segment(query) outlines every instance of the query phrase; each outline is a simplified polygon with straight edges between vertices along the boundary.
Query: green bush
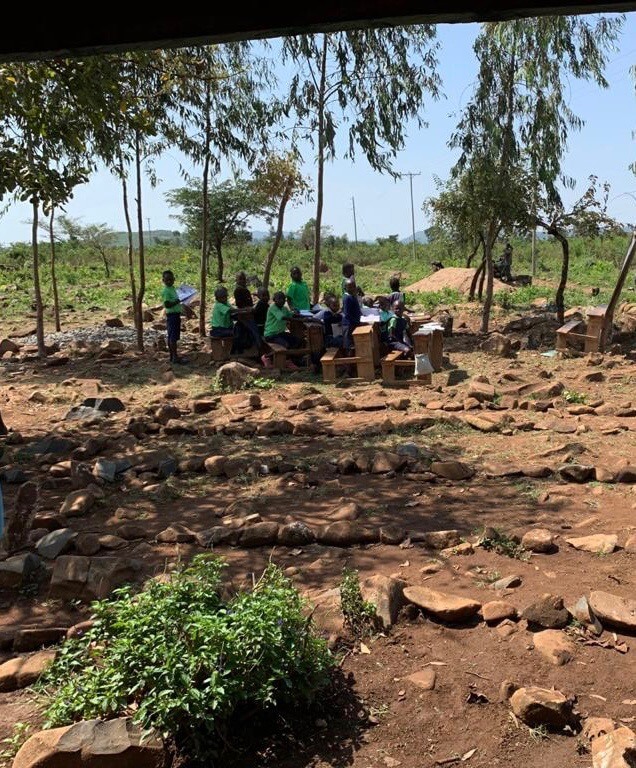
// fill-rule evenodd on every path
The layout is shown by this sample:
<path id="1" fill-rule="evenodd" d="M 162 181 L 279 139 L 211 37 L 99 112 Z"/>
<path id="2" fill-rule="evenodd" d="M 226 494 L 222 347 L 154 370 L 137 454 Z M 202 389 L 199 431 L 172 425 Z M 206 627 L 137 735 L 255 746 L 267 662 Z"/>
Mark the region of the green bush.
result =
<path id="1" fill-rule="evenodd" d="M 360 587 L 358 571 L 345 567 L 340 585 L 340 593 L 341 609 L 343 613 L 345 625 L 353 635 L 358 639 L 371 633 L 376 623 L 376 609 L 374 604 L 363 599 Z"/>
<path id="2" fill-rule="evenodd" d="M 66 641 L 39 686 L 48 698 L 46 710 L 48 728 L 87 718 L 108 718 L 129 714 L 144 728 L 156 728 L 184 754 L 205 766 L 227 741 L 231 717 L 247 710 L 255 714 L 274 706 L 307 704 L 327 683 L 334 662 L 324 640 L 316 634 L 306 614 L 304 601 L 278 567 L 270 565 L 253 589 L 225 600 L 221 596 L 222 559 L 198 555 L 189 567 L 183 568 L 166 581 L 151 580 L 138 594 L 128 587 L 118 590 L 112 599 L 93 603 L 95 625 L 83 638 Z"/>

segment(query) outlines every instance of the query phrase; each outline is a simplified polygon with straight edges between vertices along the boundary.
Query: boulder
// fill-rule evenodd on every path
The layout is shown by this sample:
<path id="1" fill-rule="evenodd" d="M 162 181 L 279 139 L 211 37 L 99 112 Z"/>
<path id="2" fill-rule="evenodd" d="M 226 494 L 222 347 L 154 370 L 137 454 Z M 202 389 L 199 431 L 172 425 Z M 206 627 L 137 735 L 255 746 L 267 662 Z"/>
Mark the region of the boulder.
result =
<path id="1" fill-rule="evenodd" d="M 522 614 L 522 618 L 527 620 L 530 625 L 545 629 L 560 629 L 564 627 L 568 624 L 570 617 L 569 611 L 564 607 L 562 597 L 549 594 L 545 594 L 538 600 L 525 608 Z"/>
<path id="2" fill-rule="evenodd" d="M 347 546 L 358 544 L 374 543 L 379 541 L 379 531 L 375 529 L 366 527 L 355 521 L 338 521 L 327 525 L 320 529 L 317 534 L 317 538 L 320 543 L 333 546 Z"/>
<path id="3" fill-rule="evenodd" d="M 561 666 L 572 660 L 575 650 L 574 645 L 560 630 L 545 630 L 533 634 L 533 640 L 535 649 L 545 657 L 548 661 L 556 666 Z"/>
<path id="4" fill-rule="evenodd" d="M 566 464 L 559 468 L 559 473 L 562 479 L 568 482 L 584 483 L 595 478 L 595 468 L 592 466 L 576 464 Z"/>
<path id="5" fill-rule="evenodd" d="M 496 624 L 504 620 L 509 619 L 513 620 L 517 618 L 517 609 L 512 605 L 505 601 L 496 600 L 483 604 L 481 610 L 484 621 L 488 624 Z"/>
<path id="6" fill-rule="evenodd" d="M 381 451 L 374 455 L 372 465 L 371 472 L 375 474 L 384 474 L 392 471 L 396 472 L 399 471 L 405 467 L 407 462 L 407 457 L 399 454 L 385 451 Z"/>
<path id="7" fill-rule="evenodd" d="M 0 692 L 8 692 L 16 690 L 32 685 L 55 658 L 55 651 L 51 650 L 46 650 L 27 656 L 22 656 L 11 659 L 0 665 Z"/>
<path id="8" fill-rule="evenodd" d="M 40 558 L 36 555 L 32 553 L 17 555 L 0 562 L 0 589 L 18 589 L 22 586 L 31 582 L 39 580 L 44 574 L 44 567 Z"/>
<path id="9" fill-rule="evenodd" d="M 258 522 L 240 530 L 238 542 L 240 546 L 247 548 L 265 546 L 272 546 L 277 542 L 279 526 L 276 522 Z"/>
<path id="10" fill-rule="evenodd" d="M 259 369 L 250 367 L 237 362 L 233 361 L 224 364 L 218 369 L 217 376 L 217 382 L 222 388 L 230 390 L 241 390 L 254 378 L 260 375 Z"/>
<path id="11" fill-rule="evenodd" d="M 67 517 L 77 517 L 82 516 L 88 512 L 95 502 L 95 498 L 89 490 L 85 489 L 81 489 L 72 492 L 67 496 L 60 509 L 60 515 Z"/>
<path id="12" fill-rule="evenodd" d="M 527 550 L 536 553 L 549 553 L 555 550 L 554 536 L 548 529 L 533 529 L 525 533 L 522 538 L 521 545 Z"/>
<path id="13" fill-rule="evenodd" d="M 77 535 L 75 531 L 69 528 L 60 528 L 44 535 L 36 544 L 36 551 L 38 555 L 44 558 L 52 560 L 59 555 L 64 553 L 71 545 L 73 540 Z"/>
<path id="14" fill-rule="evenodd" d="M 459 481 L 471 478 L 475 473 L 473 468 L 462 462 L 451 460 L 446 461 L 433 461 L 430 466 L 430 470 L 433 474 L 446 479 Z"/>
<path id="15" fill-rule="evenodd" d="M 510 705 L 515 715 L 527 725 L 533 728 L 544 726 L 551 730 L 561 731 L 567 726 L 575 730 L 579 729 L 580 717 L 574 710 L 575 698 L 567 697 L 561 692 L 556 690 L 537 687 L 521 687 L 510 696 Z"/>
<path id="16" fill-rule="evenodd" d="M 315 533 L 304 523 L 300 521 L 294 521 L 278 527 L 278 543 L 287 546 L 297 547 L 309 544 L 315 541 Z"/>
<path id="17" fill-rule="evenodd" d="M 360 586 L 363 599 L 375 605 L 376 615 L 380 620 L 384 628 L 389 628 L 397 621 L 398 613 L 405 602 L 403 590 L 406 584 L 403 580 L 385 576 L 381 574 L 376 574 L 363 580 Z"/>
<path id="18" fill-rule="evenodd" d="M 452 595 L 434 590 L 426 587 L 415 586 L 404 588 L 404 595 L 406 600 L 418 606 L 442 621 L 453 623 L 458 623 L 474 619 L 481 607 L 480 603 L 470 598 Z"/>
<path id="19" fill-rule="evenodd" d="M 592 591 L 588 600 L 589 606 L 593 612 L 600 620 L 603 625 L 607 625 L 621 629 L 626 629 L 632 631 L 636 630 L 636 600 L 617 596 L 601 591 Z"/>
<path id="20" fill-rule="evenodd" d="M 567 538 L 566 542 L 575 549 L 598 554 L 610 554 L 615 550 L 618 539 L 617 535 L 613 534 L 595 534 L 587 536 L 574 538 Z"/>
<path id="21" fill-rule="evenodd" d="M 631 768 L 636 765 L 636 734 L 624 725 L 596 738 L 592 742 L 592 761 L 593 768 Z"/>

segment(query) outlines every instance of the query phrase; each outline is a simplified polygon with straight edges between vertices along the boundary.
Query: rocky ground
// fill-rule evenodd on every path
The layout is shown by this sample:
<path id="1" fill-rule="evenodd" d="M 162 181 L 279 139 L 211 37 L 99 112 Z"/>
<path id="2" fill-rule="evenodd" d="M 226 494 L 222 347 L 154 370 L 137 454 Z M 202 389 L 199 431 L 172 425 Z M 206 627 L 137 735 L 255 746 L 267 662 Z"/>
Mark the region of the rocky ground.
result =
<path id="1" fill-rule="evenodd" d="M 430 387 L 352 382 L 331 386 L 302 373 L 228 393 L 211 386 L 216 370 L 202 346 L 190 337 L 189 366 L 167 367 L 158 327 L 143 356 L 132 349 L 121 328 L 86 330 L 55 340 L 45 361 L 35 359 L 28 337 L 6 341 L 1 361 L 0 411 L 11 432 L 2 439 L 1 471 L 7 521 L 7 556 L 0 564 L 0 738 L 11 737 L 15 722 L 42 723 L 37 699 L 28 689 L 70 628 L 89 618 L 88 602 L 124 582 L 145 580 L 211 548 L 226 558 L 233 586 L 249 585 L 270 559 L 281 565 L 314 606 L 316 622 L 344 656 L 341 668 L 347 684 L 299 731 L 261 738 L 239 765 L 429 767 L 438 765 L 614 768 L 635 764 L 636 739 L 630 730 L 636 718 L 635 661 L 636 464 L 631 463 L 636 431 L 635 367 L 627 343 L 605 354 L 553 356 L 555 320 L 542 314 L 512 321 L 488 338 L 476 334 L 476 316 L 455 316 L 453 337 L 445 340 L 445 367 Z M 345 567 L 358 569 L 365 595 L 376 602 L 385 628 L 360 644 L 346 638 L 337 590 Z"/>

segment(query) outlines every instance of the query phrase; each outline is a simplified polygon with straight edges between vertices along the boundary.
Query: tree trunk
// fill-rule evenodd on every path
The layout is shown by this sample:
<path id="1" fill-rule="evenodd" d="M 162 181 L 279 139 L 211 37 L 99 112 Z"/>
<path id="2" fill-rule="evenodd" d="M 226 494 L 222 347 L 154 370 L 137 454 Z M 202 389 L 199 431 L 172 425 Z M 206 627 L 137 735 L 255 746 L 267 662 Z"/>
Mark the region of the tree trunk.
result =
<path id="1" fill-rule="evenodd" d="M 123 206 L 124 210 L 126 225 L 128 244 L 128 262 L 132 304 L 135 329 L 137 329 L 136 294 L 136 285 L 133 256 L 134 252 L 132 229 L 129 208 L 128 196 L 126 178 L 124 171 L 123 159 L 120 155 L 120 175 L 122 183 Z"/>
<path id="2" fill-rule="evenodd" d="M 569 243 L 567 238 L 556 227 L 548 231 L 552 235 L 561 243 L 562 251 L 562 261 L 560 281 L 555 296 L 555 302 L 557 310 L 557 318 L 562 325 L 564 321 L 564 294 L 567 283 L 569 268 Z"/>
<path id="3" fill-rule="evenodd" d="M 110 278 L 110 270 L 105 250 L 101 248 L 100 247 L 99 251 L 102 258 L 105 270 L 105 276 L 107 279 Z"/>
<path id="4" fill-rule="evenodd" d="M 469 268 L 471 267 L 473 259 L 477 253 L 481 244 L 481 240 L 478 240 L 469 256 L 468 256 L 466 264 L 466 267 Z"/>
<path id="5" fill-rule="evenodd" d="M 220 242 L 215 244 L 215 249 L 217 257 L 217 280 L 220 284 L 224 282 L 224 262 L 222 252 L 222 246 Z"/>
<path id="6" fill-rule="evenodd" d="M 205 337 L 207 333 L 206 322 L 206 306 L 208 262 L 209 216 L 209 201 L 208 197 L 211 135 L 211 122 L 210 118 L 211 100 L 211 90 L 210 81 L 206 78 L 205 107 L 205 148 L 202 190 L 203 197 L 202 204 L 202 233 L 200 263 L 200 296 L 199 319 L 199 332 L 201 337 Z"/>
<path id="7" fill-rule="evenodd" d="M 284 191 L 279 207 L 276 233 L 267 256 L 263 280 L 263 285 L 265 289 L 269 289 L 269 282 L 274 259 L 283 235 L 284 217 L 286 206 L 290 198 L 291 192 L 291 182 L 288 182 Z"/>
<path id="8" fill-rule="evenodd" d="M 487 333 L 489 329 L 489 322 L 491 307 L 492 306 L 494 277 L 493 272 L 492 249 L 493 243 L 490 237 L 485 244 L 485 258 L 486 280 L 486 294 L 483 306 L 481 330 L 482 333 Z"/>
<path id="9" fill-rule="evenodd" d="M 485 264 L 485 262 L 482 258 L 482 261 L 477 269 L 476 269 L 472 279 L 469 294 L 469 301 L 473 301 L 475 298 L 475 294 L 477 289 L 478 281 L 483 280 L 483 275 Z"/>
<path id="10" fill-rule="evenodd" d="M 8 430 L 2 418 L 1 412 L 0 414 L 0 435 L 5 436 L 8 434 Z"/>
<path id="11" fill-rule="evenodd" d="M 136 204 L 137 214 L 138 236 L 139 241 L 138 246 L 139 282 L 139 286 L 135 306 L 137 338 L 137 346 L 140 351 L 144 351 L 143 324 L 143 302 L 145 291 L 145 257 L 143 227 L 142 192 L 141 177 L 141 150 L 139 132 L 136 132 L 135 139 L 135 154 L 136 188 L 137 193 Z"/>
<path id="12" fill-rule="evenodd" d="M 33 281 L 35 298 L 36 318 L 36 331 L 38 354 L 39 357 L 45 357 L 44 327 L 43 306 L 40 282 L 39 263 L 38 234 L 39 199 L 33 197 L 32 204 L 33 215 L 32 230 Z"/>
<path id="13" fill-rule="evenodd" d="M 319 93 L 318 102 L 318 162 L 317 185 L 317 200 L 315 230 L 313 274 L 313 303 L 317 304 L 319 300 L 320 290 L 321 237 L 321 227 L 324 191 L 324 154 L 325 140 L 324 136 L 325 110 L 325 103 L 327 52 L 327 35 L 323 33 L 323 44 Z"/>
<path id="14" fill-rule="evenodd" d="M 52 205 L 49 220 L 49 232 L 51 253 L 50 266 L 53 297 L 55 328 L 57 332 L 61 331 L 59 301 L 58 289 L 56 275 L 56 257 L 54 231 L 54 214 L 55 210 Z"/>

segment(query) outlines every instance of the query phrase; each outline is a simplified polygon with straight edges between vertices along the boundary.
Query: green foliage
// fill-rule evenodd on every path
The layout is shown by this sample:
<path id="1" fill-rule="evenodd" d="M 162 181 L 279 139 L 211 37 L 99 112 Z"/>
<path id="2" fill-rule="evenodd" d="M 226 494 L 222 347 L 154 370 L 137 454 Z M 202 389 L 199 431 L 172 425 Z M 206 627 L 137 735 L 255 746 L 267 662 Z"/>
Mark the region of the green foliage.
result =
<path id="1" fill-rule="evenodd" d="M 224 600 L 221 594 L 222 559 L 211 556 L 200 556 L 166 580 L 150 580 L 138 594 L 129 587 L 118 590 L 112 599 L 93 603 L 95 625 L 83 638 L 66 641 L 38 687 L 49 697 L 46 712 L 48 727 L 83 719 L 131 714 L 144 728 L 156 728 L 186 754 L 205 765 L 225 741 L 232 716 L 241 711 L 264 712 L 270 707 L 287 704 L 306 705 L 328 682 L 333 660 L 323 639 L 316 635 L 302 598 L 276 566 L 270 564 L 252 590 Z"/>
<path id="2" fill-rule="evenodd" d="M 525 560 L 527 556 L 526 551 L 521 544 L 497 529 L 489 528 L 479 540 L 479 546 L 488 551 L 494 551 L 495 553 L 516 559 Z"/>
<path id="3" fill-rule="evenodd" d="M 29 732 L 32 726 L 28 723 L 22 722 L 16 722 L 13 727 L 13 731 L 12 735 L 3 739 L 1 743 L 3 747 L 0 751 L 0 768 L 9 768 L 13 762 L 13 759 L 30 734 Z"/>
<path id="4" fill-rule="evenodd" d="M 582 393 L 572 390 L 564 390 L 562 394 L 563 399 L 568 403 L 573 404 L 584 404 L 586 401 L 586 395 Z"/>
<path id="5" fill-rule="evenodd" d="M 360 587 L 358 571 L 345 567 L 340 585 L 340 593 L 341 609 L 344 616 L 345 626 L 349 629 L 353 636 L 359 639 L 371 633 L 376 623 L 376 610 L 374 604 L 363 600 Z"/>

